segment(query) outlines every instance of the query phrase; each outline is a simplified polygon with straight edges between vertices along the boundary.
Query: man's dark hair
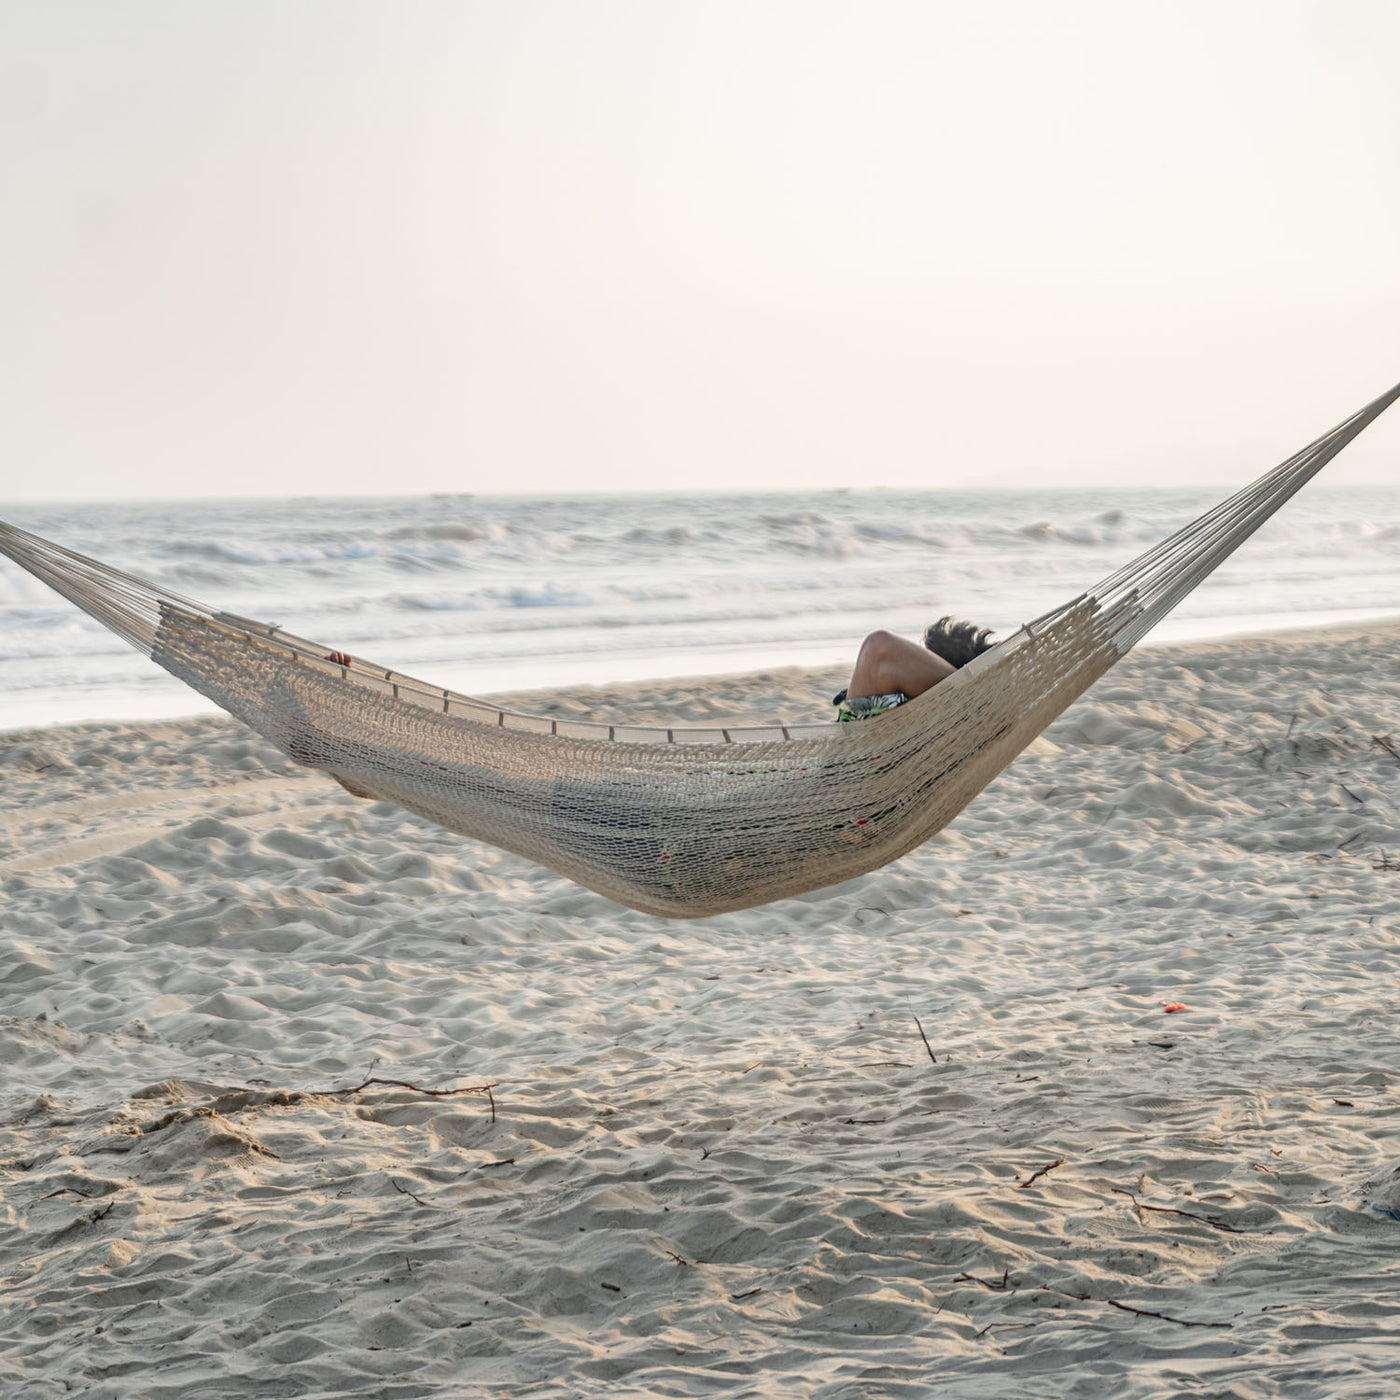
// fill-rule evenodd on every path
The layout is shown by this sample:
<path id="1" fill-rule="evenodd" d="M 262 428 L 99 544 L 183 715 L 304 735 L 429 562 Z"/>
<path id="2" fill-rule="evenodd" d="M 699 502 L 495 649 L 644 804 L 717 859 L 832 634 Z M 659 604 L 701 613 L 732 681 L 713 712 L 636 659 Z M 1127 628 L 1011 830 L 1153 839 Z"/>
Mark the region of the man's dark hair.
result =
<path id="1" fill-rule="evenodd" d="M 994 645 L 990 629 L 977 627 L 972 623 L 954 621 L 949 615 L 928 626 L 922 642 L 926 648 L 946 660 L 956 668 L 960 668 Z"/>

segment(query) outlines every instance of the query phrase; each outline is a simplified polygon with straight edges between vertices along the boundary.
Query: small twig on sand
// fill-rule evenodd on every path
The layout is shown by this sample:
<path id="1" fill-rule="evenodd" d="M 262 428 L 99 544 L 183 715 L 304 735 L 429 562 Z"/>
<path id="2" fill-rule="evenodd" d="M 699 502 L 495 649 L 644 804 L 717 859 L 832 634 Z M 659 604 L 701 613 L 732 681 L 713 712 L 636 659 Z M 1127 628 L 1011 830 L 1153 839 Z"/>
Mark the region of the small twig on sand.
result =
<path id="1" fill-rule="evenodd" d="M 485 1092 L 494 1086 L 488 1085 L 465 1086 L 448 1089 L 437 1089 L 425 1087 L 408 1081 L 375 1077 L 369 1077 L 356 1086 L 326 1091 L 329 1096 L 342 1096 L 357 1093 L 366 1088 L 374 1085 L 403 1088 L 429 1096 L 449 1096 L 466 1093 L 476 1093 Z"/>
<path id="2" fill-rule="evenodd" d="M 936 1065 L 937 1061 L 929 1041 L 925 1033 L 921 1023 L 916 1013 L 914 1017 L 916 1025 L 931 1062 Z"/>
<path id="3" fill-rule="evenodd" d="M 1364 805 L 1365 799 L 1359 796 L 1348 788 L 1346 784 L 1339 782 L 1339 785 L 1344 792 L 1356 802 L 1361 805 Z"/>
<path id="4" fill-rule="evenodd" d="M 1381 747 L 1400 763 L 1400 751 L 1398 751 L 1388 736 L 1372 735 L 1372 740 Z"/>
<path id="5" fill-rule="evenodd" d="M 1138 1308 L 1110 1298 L 1097 1299 L 1088 1294 L 1075 1294 L 1041 1285 L 1040 1291 L 1051 1292 L 1061 1296 L 1084 1302 L 1098 1302 L 1133 1315 L 1166 1321 L 1186 1327 L 1197 1327 L 1227 1329 L 1233 1328 L 1233 1323 L 1226 1321 L 1200 1321 L 1180 1318 L 1164 1313 Z"/>
<path id="6" fill-rule="evenodd" d="M 1089 1294 L 1072 1293 L 1045 1284 L 1035 1286 L 1036 1291 L 1046 1292 L 1081 1302 L 1097 1302 L 1135 1316 L 1166 1321 L 1180 1326 L 1225 1329 L 1233 1328 L 1233 1323 L 1226 1321 L 1200 1321 L 1180 1318 L 1161 1312 L 1139 1308 L 1111 1298 L 1095 1298 Z M 974 1282 L 993 1292 L 1018 1291 L 1019 1286 L 1010 1282 L 1008 1266 L 1000 1280 L 987 1280 L 965 1273 L 956 1276 L 953 1282 Z M 1013 1326 L 995 1321 L 976 1335 L 981 1336 L 992 1326 Z M 1033 1324 L 1013 1324 L 1027 1326 Z"/>
<path id="7" fill-rule="evenodd" d="M 390 1183 L 396 1191 L 412 1199 L 417 1203 L 424 1206 L 429 1204 L 424 1201 L 413 1192 L 403 1187 L 393 1178 L 389 1176 Z"/>
<path id="8" fill-rule="evenodd" d="M 1026 1189 L 1036 1181 L 1064 1164 L 1068 1157 L 1062 1155 L 1060 1158 L 1037 1170 L 1024 1181 L 1017 1181 L 1018 1189 Z"/>
<path id="9" fill-rule="evenodd" d="M 1226 1321 L 1203 1321 L 1182 1319 L 1160 1312 L 1137 1308 L 1112 1299 L 1102 1299 L 1109 1306 L 1136 1316 L 1163 1320 L 1187 1327 L 1220 1328 L 1230 1329 L 1234 1324 Z"/>
<path id="10" fill-rule="evenodd" d="M 82 1217 L 81 1223 L 94 1224 L 100 1221 L 110 1214 L 114 1207 L 116 1199 L 115 1191 L 104 1208 L 95 1211 L 89 1215 Z M 61 1188 L 38 1198 L 32 1205 L 54 1197 L 70 1194 L 89 1200 L 94 1199 L 94 1195 L 76 1188 Z"/>
<path id="11" fill-rule="evenodd" d="M 1218 1219 L 1195 1213 L 1155 1206 L 1142 1202 L 1135 1193 L 1124 1188 L 1110 1188 L 1114 1193 L 1126 1195 L 1132 1200 L 1141 1222 L 1143 1211 L 1192 1219 L 1209 1225 L 1214 1228 L 1231 1233 L 1246 1233 L 1240 1229 Z"/>
<path id="12" fill-rule="evenodd" d="M 320 1091 L 329 1097 L 341 1097 L 358 1093 L 371 1086 L 399 1087 L 428 1096 L 443 1097 L 474 1093 L 483 1093 L 488 1097 L 492 1124 L 497 1120 L 496 1105 L 492 1091 L 495 1086 L 491 1083 L 445 1089 L 428 1088 L 408 1081 L 375 1077 L 368 1077 L 361 1083 L 353 1087 Z"/>

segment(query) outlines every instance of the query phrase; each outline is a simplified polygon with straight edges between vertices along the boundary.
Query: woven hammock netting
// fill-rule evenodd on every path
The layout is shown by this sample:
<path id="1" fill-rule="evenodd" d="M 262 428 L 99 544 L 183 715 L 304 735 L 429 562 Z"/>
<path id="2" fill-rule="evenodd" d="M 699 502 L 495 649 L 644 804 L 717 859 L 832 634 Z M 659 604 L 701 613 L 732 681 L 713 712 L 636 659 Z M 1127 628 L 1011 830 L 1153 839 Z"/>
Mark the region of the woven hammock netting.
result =
<path id="1" fill-rule="evenodd" d="M 749 907 L 830 886 L 883 866 L 921 844 L 950 822 L 1010 761 L 1400 394 L 1398 385 L 1288 460 L 1079 596 L 1031 623 L 921 696 L 882 716 L 857 723 L 673 729 L 564 721 L 514 713 L 359 660 L 347 667 L 328 659 L 328 648 L 175 595 L 21 530 L 0 524 L 0 551 L 302 764 L 322 769 L 358 796 L 391 802 L 452 830 L 523 856 L 635 909 L 670 918 L 692 918 Z"/>

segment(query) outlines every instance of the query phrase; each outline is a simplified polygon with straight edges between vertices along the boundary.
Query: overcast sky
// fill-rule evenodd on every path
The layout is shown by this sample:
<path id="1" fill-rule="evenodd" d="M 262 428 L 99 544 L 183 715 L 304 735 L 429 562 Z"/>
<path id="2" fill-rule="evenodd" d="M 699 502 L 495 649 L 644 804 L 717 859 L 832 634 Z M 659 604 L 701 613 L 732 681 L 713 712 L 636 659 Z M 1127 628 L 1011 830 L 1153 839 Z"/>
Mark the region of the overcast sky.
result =
<path id="1" fill-rule="evenodd" d="M 0 499 L 299 493 L 1238 483 L 1288 454 L 1400 377 L 1400 6 L 1388 0 L 1145 2 L 1134 0 L 851 0 L 497 0 L 490 2 L 0 0 Z M 1329 471 L 1336 483 L 1400 482 L 1400 421 L 1379 423 Z"/>

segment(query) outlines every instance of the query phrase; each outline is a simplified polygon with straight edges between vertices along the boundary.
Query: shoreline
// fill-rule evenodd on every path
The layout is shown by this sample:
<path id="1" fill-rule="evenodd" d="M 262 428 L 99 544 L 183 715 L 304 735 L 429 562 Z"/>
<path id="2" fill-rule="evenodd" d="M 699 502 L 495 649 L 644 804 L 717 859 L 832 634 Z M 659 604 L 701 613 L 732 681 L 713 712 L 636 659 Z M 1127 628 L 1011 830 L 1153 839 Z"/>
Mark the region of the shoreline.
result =
<path id="1" fill-rule="evenodd" d="M 813 722 L 828 717 L 822 703 L 847 681 L 849 665 L 835 663 L 826 665 L 782 665 L 727 672 L 692 672 L 612 682 L 510 687 L 480 693 L 480 699 L 506 708 L 553 717 L 604 718 L 621 711 L 643 723 L 661 722 L 666 715 L 699 723 L 717 722 L 721 719 L 754 717 L 754 712 L 695 700 L 700 692 L 734 693 L 736 704 L 776 684 L 789 693 L 812 692 L 812 706 L 780 716 L 791 722 Z M 1357 640 L 1400 632 L 1400 614 L 1389 612 L 1361 618 L 1337 615 L 1340 620 L 1180 638 L 1160 638 L 1151 633 L 1131 653 L 1138 656 L 1183 653 L 1220 646 L 1248 648 L 1258 643 Z M 225 713 L 206 701 L 207 708 L 174 714 L 68 720 L 0 728 L 0 744 L 22 741 L 52 729 L 179 724 L 220 717 Z M 191 690 L 191 699 L 202 702 Z"/>

